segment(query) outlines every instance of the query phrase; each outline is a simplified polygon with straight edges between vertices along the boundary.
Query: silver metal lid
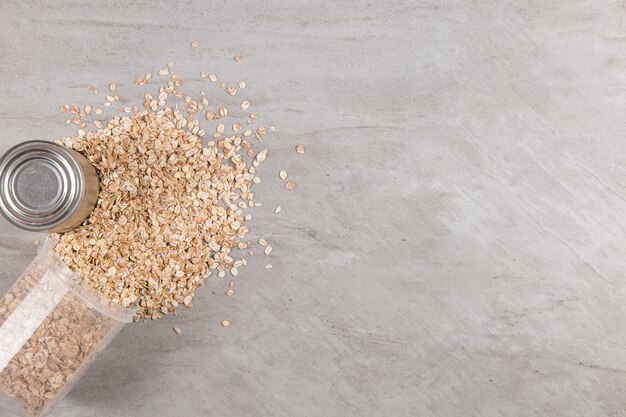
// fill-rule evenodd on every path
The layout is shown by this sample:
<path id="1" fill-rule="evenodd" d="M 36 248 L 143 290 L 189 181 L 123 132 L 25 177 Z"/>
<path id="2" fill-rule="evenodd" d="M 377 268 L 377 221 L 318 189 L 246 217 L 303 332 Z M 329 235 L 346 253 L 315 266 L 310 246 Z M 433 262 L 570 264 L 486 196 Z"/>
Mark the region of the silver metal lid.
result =
<path id="1" fill-rule="evenodd" d="M 19 227 L 34 231 L 52 230 L 61 224 L 75 212 L 83 199 L 84 191 L 84 183 L 81 168 L 69 150 L 59 145 L 45 141 L 28 141 L 11 148 L 0 160 L 0 212 L 12 223 Z"/>

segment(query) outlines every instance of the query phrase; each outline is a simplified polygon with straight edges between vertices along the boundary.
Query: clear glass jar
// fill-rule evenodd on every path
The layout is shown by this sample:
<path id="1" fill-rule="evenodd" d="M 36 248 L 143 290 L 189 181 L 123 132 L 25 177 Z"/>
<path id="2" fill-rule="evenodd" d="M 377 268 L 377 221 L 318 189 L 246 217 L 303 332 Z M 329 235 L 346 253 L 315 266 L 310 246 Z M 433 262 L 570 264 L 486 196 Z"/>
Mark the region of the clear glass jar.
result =
<path id="1" fill-rule="evenodd" d="M 84 284 L 78 274 L 70 270 L 52 250 L 54 242 L 49 242 L 41 248 L 38 255 L 0 301 L 0 408 L 22 416 L 43 416 L 59 401 L 64 397 L 100 352 L 111 341 L 124 325 L 132 320 L 134 312 L 120 306 L 105 303 L 96 290 Z"/>

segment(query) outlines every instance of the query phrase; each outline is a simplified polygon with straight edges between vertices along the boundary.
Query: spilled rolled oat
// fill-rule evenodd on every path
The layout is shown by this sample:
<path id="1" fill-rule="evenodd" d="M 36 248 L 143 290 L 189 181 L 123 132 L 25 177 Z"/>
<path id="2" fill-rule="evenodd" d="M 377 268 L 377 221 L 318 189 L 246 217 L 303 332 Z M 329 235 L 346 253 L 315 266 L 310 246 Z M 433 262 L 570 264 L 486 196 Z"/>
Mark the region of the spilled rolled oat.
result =
<path id="1" fill-rule="evenodd" d="M 228 270 L 233 276 L 244 261 L 232 259 L 231 248 L 247 248 L 248 243 L 243 240 L 248 232 L 246 222 L 251 216 L 244 211 L 254 206 L 252 185 L 260 181 L 255 169 L 266 158 L 267 150 L 255 153 L 250 142 L 236 132 L 242 129 L 239 123 L 233 124 L 233 133 L 229 135 L 220 119 L 228 113 L 226 107 L 209 109 L 207 99 L 196 100 L 176 90 L 183 82 L 174 74 L 166 86 L 161 88 L 157 97 L 146 94 L 144 109 L 121 108 L 119 112 L 131 115 L 111 119 L 97 131 L 79 132 L 79 136 L 61 139 L 58 143 L 81 152 L 94 164 L 101 177 L 101 190 L 96 207 L 84 225 L 62 235 L 54 250 L 72 270 L 79 272 L 85 281 L 114 302 L 137 309 L 137 317 L 156 319 L 173 312 L 181 305 L 191 307 L 195 289 L 213 272 L 223 277 Z M 211 139 L 205 146 L 201 138 L 207 133 L 198 125 L 197 114 L 217 124 Z M 165 101 L 173 95 L 185 101 L 181 109 L 169 107 Z M 254 136 L 261 143 L 265 127 Z M 250 104 L 247 100 L 241 109 L 246 110 Z M 252 162 L 246 162 L 245 156 L 252 156 Z"/>

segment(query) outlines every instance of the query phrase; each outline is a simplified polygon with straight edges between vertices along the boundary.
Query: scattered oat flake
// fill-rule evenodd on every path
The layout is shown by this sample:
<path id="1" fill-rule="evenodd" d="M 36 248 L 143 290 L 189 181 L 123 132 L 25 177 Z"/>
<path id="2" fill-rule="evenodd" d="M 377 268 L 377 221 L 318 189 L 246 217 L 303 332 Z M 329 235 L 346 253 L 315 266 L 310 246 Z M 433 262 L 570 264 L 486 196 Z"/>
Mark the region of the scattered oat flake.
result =
<path id="1" fill-rule="evenodd" d="M 245 89 L 246 87 L 246 83 L 244 81 L 240 81 L 238 85 L 240 89 Z"/>
<path id="2" fill-rule="evenodd" d="M 192 301 L 192 297 L 189 295 L 184 298 L 183 302 L 186 306 L 190 304 Z"/>
<path id="3" fill-rule="evenodd" d="M 240 62 L 242 58 L 241 53 L 240 55 L 239 53 L 235 55 L 234 59 L 236 62 Z"/>
<path id="4" fill-rule="evenodd" d="M 279 173 L 279 177 L 284 180 L 285 179 L 286 179 L 288 175 L 286 171 L 285 170 L 281 170 Z"/>
<path id="5" fill-rule="evenodd" d="M 245 100 L 240 104 L 240 107 L 243 111 L 244 110 L 249 108 L 251 104 L 249 100 Z"/>
<path id="6" fill-rule="evenodd" d="M 295 148 L 297 153 L 303 154 L 305 152 L 305 148 L 303 144 L 297 144 Z"/>
<path id="7" fill-rule="evenodd" d="M 174 326 L 172 328 L 173 330 L 176 335 L 180 335 L 181 331 L 180 329 Z"/>
<path id="8" fill-rule="evenodd" d="M 95 95 L 99 93 L 98 92 L 97 88 L 93 87 L 90 87 L 89 90 L 91 92 Z"/>
<path id="9" fill-rule="evenodd" d="M 266 161 L 265 160 L 267 156 L 268 150 L 261 150 L 257 155 L 255 159 L 260 163 L 264 161 Z"/>
<path id="10" fill-rule="evenodd" d="M 231 322 L 228 320 L 223 320 L 221 323 L 221 324 L 223 327 L 227 327 L 231 325 Z"/>
<path id="11" fill-rule="evenodd" d="M 209 77 L 210 81 L 215 82 L 219 79 L 218 78 L 215 74 L 211 73 L 210 75 L 209 73 Z"/>
<path id="12" fill-rule="evenodd" d="M 175 66 L 175 62 L 169 62 L 168 64 L 167 62 L 167 67 L 170 68 L 174 67 Z"/>
<path id="13" fill-rule="evenodd" d="M 271 245 L 270 247 L 269 245 L 265 248 L 264 253 L 266 255 L 270 255 L 273 249 Z"/>
<path id="14" fill-rule="evenodd" d="M 231 296 L 235 293 L 234 292 L 232 289 L 228 289 L 225 293 L 225 295 L 230 297 Z"/>
<path id="15" fill-rule="evenodd" d="M 268 244 L 266 240 L 261 238 L 261 239 L 258 240 L 258 242 L 260 245 L 265 246 Z"/>
<path id="16" fill-rule="evenodd" d="M 158 72 L 158 74 L 161 76 L 170 74 L 169 69 L 163 69 Z"/>
<path id="17" fill-rule="evenodd" d="M 194 48 L 198 47 L 200 46 L 200 42 L 196 40 L 194 40 L 191 42 L 191 46 Z"/>
<path id="18" fill-rule="evenodd" d="M 115 92 L 116 91 L 116 87 L 117 87 L 115 83 L 110 83 L 109 85 L 109 89 L 111 92 Z"/>
<path id="19" fill-rule="evenodd" d="M 281 212 L 282 211 L 282 207 L 281 206 L 277 206 L 275 210 L 275 214 L 277 214 Z"/>
<path id="20" fill-rule="evenodd" d="M 63 105 L 60 107 L 60 111 L 63 113 L 68 113 L 70 109 L 68 105 Z"/>

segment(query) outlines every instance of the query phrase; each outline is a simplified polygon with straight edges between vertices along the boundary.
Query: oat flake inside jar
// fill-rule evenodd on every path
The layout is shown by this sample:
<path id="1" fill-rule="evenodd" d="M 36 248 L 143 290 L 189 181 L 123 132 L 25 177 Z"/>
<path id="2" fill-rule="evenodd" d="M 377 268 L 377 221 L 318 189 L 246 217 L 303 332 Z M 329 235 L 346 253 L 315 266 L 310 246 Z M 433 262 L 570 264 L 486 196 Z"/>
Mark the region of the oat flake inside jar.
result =
<path id="1" fill-rule="evenodd" d="M 132 321 L 134 311 L 103 300 L 97 291 L 82 282 L 80 275 L 70 270 L 52 250 L 55 241 L 51 241 L 41 248 L 37 257 L 28 267 L 0 301 L 0 408 L 25 417 L 44 415 L 61 399 L 65 396 L 103 348 L 107 345 L 126 323 Z"/>

